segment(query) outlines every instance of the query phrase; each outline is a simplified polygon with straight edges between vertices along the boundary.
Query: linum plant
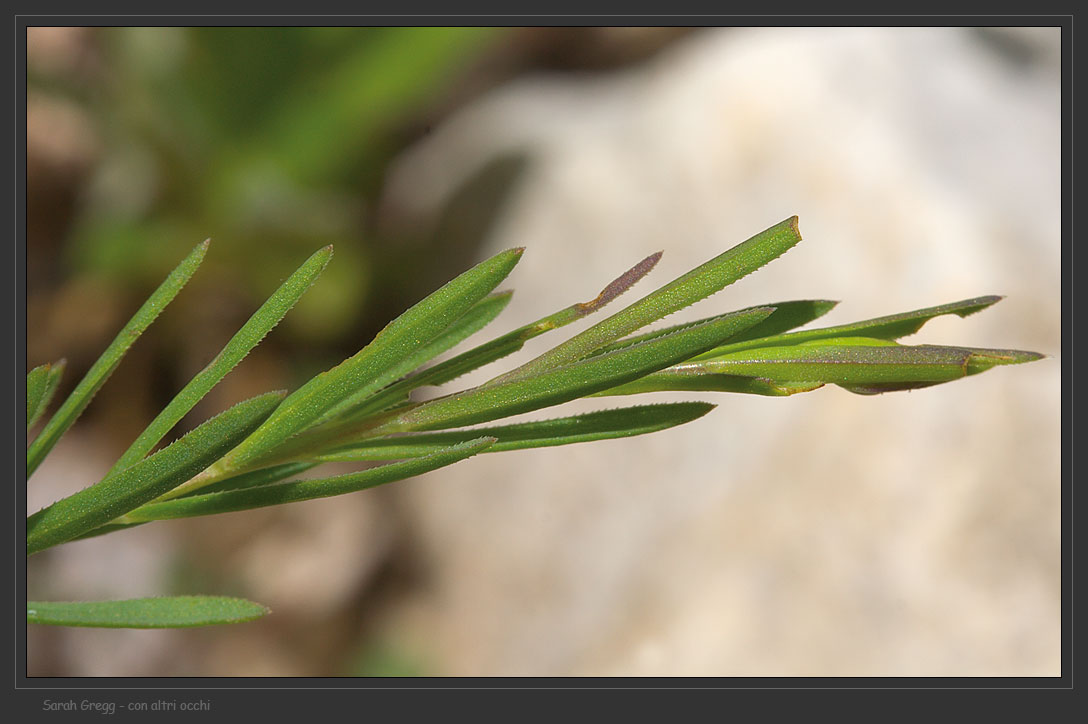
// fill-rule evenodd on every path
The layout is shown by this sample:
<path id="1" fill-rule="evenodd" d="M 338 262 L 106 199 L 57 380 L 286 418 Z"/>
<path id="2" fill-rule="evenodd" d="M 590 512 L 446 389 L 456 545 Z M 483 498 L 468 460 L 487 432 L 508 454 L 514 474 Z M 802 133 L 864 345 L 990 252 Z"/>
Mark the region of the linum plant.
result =
<path id="1" fill-rule="evenodd" d="M 828 312 L 836 303 L 819 299 L 778 302 L 640 334 L 639 330 L 716 292 L 783 254 L 801 239 L 795 216 L 763 231 L 524 364 L 475 387 L 421 402 L 412 398 L 417 389 L 446 383 L 519 350 L 527 340 L 578 320 L 608 304 L 647 274 L 662 254 L 650 255 L 609 284 L 591 301 L 570 306 L 436 364 L 427 364 L 497 318 L 512 294 L 493 291 L 519 262 L 523 249 L 507 249 L 463 273 L 392 321 L 356 354 L 290 393 L 275 391 L 242 401 L 153 453 L 157 444 L 281 319 L 318 277 L 332 256 L 331 245 L 316 252 L 272 294 L 207 367 L 197 374 L 141 433 L 102 480 L 27 517 L 27 555 L 69 542 L 162 520 L 227 513 L 350 493 L 429 472 L 479 454 L 610 439 L 650 433 L 695 420 L 715 407 L 703 401 L 633 406 L 535 422 L 471 427 L 585 397 L 625 395 L 664 390 L 722 391 L 783 397 L 833 384 L 860 395 L 919 388 L 974 375 L 995 366 L 1038 360 L 1041 354 L 1014 350 L 898 344 L 930 319 L 947 313 L 964 317 L 996 303 L 1001 297 L 986 296 L 840 326 L 791 332 Z M 258 603 L 216 595 L 87 602 L 27 602 L 27 622 L 55 625 L 140 628 L 181 627 L 250 621 L 269 612 Z M 190 279 L 209 249 L 207 240 L 190 253 L 143 305 L 27 447 L 27 474 L 31 475 L 114 370 L 132 344 Z M 27 376 L 27 433 L 48 406 L 64 370 L 64 361 L 35 367 Z M 387 463 L 335 477 L 298 480 L 294 477 L 325 462 Z"/>

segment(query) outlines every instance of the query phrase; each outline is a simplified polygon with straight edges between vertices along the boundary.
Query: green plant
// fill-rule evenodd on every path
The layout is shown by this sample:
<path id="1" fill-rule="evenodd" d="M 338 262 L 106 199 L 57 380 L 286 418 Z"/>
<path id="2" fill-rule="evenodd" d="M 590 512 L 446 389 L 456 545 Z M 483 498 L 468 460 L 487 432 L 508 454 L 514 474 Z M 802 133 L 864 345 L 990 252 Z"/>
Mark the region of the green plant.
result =
<path id="1" fill-rule="evenodd" d="M 160 520 L 218 514 L 354 492 L 431 471 L 478 454 L 646 434 L 688 422 L 711 411 L 713 404 L 694 402 L 629 407 L 543 421 L 461 429 L 585 397 L 623 395 L 663 390 L 727 391 L 780 396 L 809 391 L 830 383 L 862 395 L 919 388 L 1042 357 L 1036 353 L 1011 350 L 902 345 L 896 342 L 938 315 L 955 314 L 964 317 L 994 304 L 1001 297 L 987 296 L 851 324 L 790 332 L 828 312 L 836 303 L 819 300 L 788 301 L 736 311 L 639 335 L 647 325 L 714 293 L 783 254 L 800 240 L 795 216 L 756 235 L 526 363 L 473 388 L 425 401 L 412 401 L 413 390 L 444 383 L 519 350 L 527 340 L 596 312 L 645 276 L 661 256 L 652 254 L 612 282 L 591 302 L 578 303 L 429 367 L 427 363 L 494 320 L 510 300 L 511 292 L 493 292 L 519 260 L 523 249 L 506 250 L 465 272 L 397 317 L 358 353 L 290 393 L 272 392 L 238 403 L 156 452 L 151 452 L 177 422 L 273 328 L 316 279 L 332 256 L 331 246 L 318 251 L 283 284 L 201 372 L 153 420 L 102 480 L 27 517 L 27 555 L 67 542 Z M 191 596 L 104 602 L 28 603 L 28 622 L 77 626 L 176 627 L 253 620 L 267 610 L 242 599 Z M 208 250 L 206 241 L 197 247 L 150 297 L 27 448 L 27 470 L 30 475 L 90 401 L 134 341 L 188 281 Z M 27 376 L 28 431 L 46 406 L 64 367 L 60 363 L 34 368 Z M 382 466 L 333 477 L 283 482 L 310 468 L 331 461 L 394 461 Z"/>
<path id="2" fill-rule="evenodd" d="M 74 210 L 71 231 L 60 251 L 70 268 L 151 289 L 208 227 L 232 241 L 207 260 L 204 276 L 233 275 L 236 294 L 256 305 L 278 280 L 281 268 L 290 268 L 309 250 L 335 242 L 340 259 L 324 276 L 321 289 L 300 302 L 284 338 L 325 344 L 364 321 L 357 312 L 398 296 L 405 285 L 400 257 L 387 251 L 402 246 L 381 238 L 371 210 L 377 208 L 387 166 L 422 124 L 431 122 L 454 100 L 462 78 L 511 32 L 502 27 L 117 27 L 87 31 L 97 70 L 60 77 L 32 67 L 27 72 L 30 90 L 67 99 L 83 111 L 102 150 L 90 188 L 96 199 Z M 142 182 L 111 185 L 114 177 Z M 369 227 L 365 236 L 358 233 L 361 220 Z M 257 254 L 268 263 L 247 264 Z"/>

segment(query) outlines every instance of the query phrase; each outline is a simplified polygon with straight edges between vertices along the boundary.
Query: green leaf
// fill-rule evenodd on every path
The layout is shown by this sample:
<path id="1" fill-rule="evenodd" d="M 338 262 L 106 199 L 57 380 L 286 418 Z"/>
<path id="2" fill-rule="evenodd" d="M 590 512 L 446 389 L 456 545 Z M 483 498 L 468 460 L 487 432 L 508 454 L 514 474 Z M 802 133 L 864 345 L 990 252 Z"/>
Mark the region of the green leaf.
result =
<path id="1" fill-rule="evenodd" d="M 451 348 L 495 319 L 508 304 L 513 294 L 508 291 L 489 295 L 477 303 L 430 343 L 400 364 L 393 374 L 400 378 Z M 355 418 L 384 409 L 406 398 L 408 393 L 405 385 L 395 383 L 371 396 L 355 394 L 332 409 L 318 422 L 323 422 L 335 416 L 341 416 Z"/>
<path id="2" fill-rule="evenodd" d="M 1002 296 L 990 295 L 863 321 L 845 325 L 774 335 L 763 336 L 746 340 L 730 340 L 727 344 L 703 354 L 693 360 L 709 359 L 724 354 L 743 350 L 783 345 L 795 345 L 816 340 L 858 336 L 886 340 L 895 340 L 915 333 L 928 321 L 939 316 L 950 314 L 966 317 L 990 306 L 1001 300 Z"/>
<path id="3" fill-rule="evenodd" d="M 907 389 L 918 387 L 918 383 L 933 384 L 952 380 L 984 371 L 996 365 L 1015 364 L 1040 359 L 1042 355 L 1030 352 L 925 345 L 907 346 L 881 339 L 861 337 L 848 337 L 821 340 L 790 346 L 779 346 L 740 351 L 707 360 L 676 365 L 676 369 L 761 378 L 774 381 L 793 381 L 829 383 L 875 389 Z"/>
<path id="4" fill-rule="evenodd" d="M 838 302 L 826 300 L 802 300 L 798 301 L 776 302 L 765 306 L 774 307 L 775 311 L 761 322 L 739 332 L 727 341 L 732 343 L 776 334 L 803 325 L 825 314 L 833 308 Z M 709 318 L 681 324 L 626 338 L 596 350 L 594 354 L 610 351 L 675 332 L 703 322 L 724 318 L 735 312 L 731 312 Z"/>
<path id="5" fill-rule="evenodd" d="M 319 463 L 306 461 L 307 462 L 295 462 L 272 466 L 234 476 L 206 486 L 202 486 L 198 491 L 189 492 L 188 494 L 219 492 L 254 487 L 276 483 L 315 467 Z M 178 488 L 158 498 L 162 500 L 170 499 L 183 496 L 176 495 Z"/>
<path id="6" fill-rule="evenodd" d="M 304 461 L 278 465 L 227 478 L 218 482 L 187 488 L 183 485 L 158 497 L 155 501 L 163 501 L 200 494 L 228 491 L 260 486 L 278 482 L 318 466 L 318 462 Z M 80 540 L 130 528 L 144 523 L 110 523 L 71 539 Z"/>
<path id="7" fill-rule="evenodd" d="M 45 426 L 27 450 L 27 476 L 31 475 L 60 438 L 75 421 L 120 362 L 133 343 L 182 289 L 202 262 L 209 244 L 207 240 L 200 244 L 178 265 L 135 314 L 104 352 Z"/>
<path id="8" fill-rule="evenodd" d="M 65 542 L 108 523 L 117 517 L 169 491 L 203 470 L 247 436 L 270 414 L 282 398 L 283 393 L 273 392 L 240 403 L 207 421 L 167 447 L 134 465 L 49 506 L 27 518 L 27 551 L 28 555 Z"/>
<path id="9" fill-rule="evenodd" d="M 776 302 L 766 306 L 775 306 L 775 312 L 762 322 L 740 332 L 730 339 L 730 343 L 735 343 L 777 335 L 806 324 L 824 315 L 837 306 L 838 302 L 830 300 L 796 300 L 798 301 Z"/>
<path id="10" fill-rule="evenodd" d="M 399 364 L 426 346 L 486 295 L 510 273 L 524 249 L 516 248 L 501 253 L 463 273 L 392 321 L 362 350 L 336 367 L 318 375 L 288 397 L 269 419 L 246 440 L 216 465 L 218 473 L 245 469 L 278 445 L 311 425 L 341 401 L 351 396 L 369 394 L 387 385 L 396 378 Z"/>
<path id="11" fill-rule="evenodd" d="M 522 349 L 525 342 L 541 334 L 570 324 L 598 310 L 626 291 L 652 270 L 663 254 L 658 252 L 647 257 L 608 284 L 594 299 L 583 303 L 576 303 L 557 312 L 530 323 L 410 377 L 399 384 L 403 393 L 425 385 L 438 386 Z"/>
<path id="12" fill-rule="evenodd" d="M 373 430 L 374 434 L 402 431 L 440 429 L 475 424 L 558 404 L 627 382 L 690 357 L 714 346 L 722 339 L 769 316 L 773 309 L 762 308 L 732 314 L 722 319 L 708 321 L 668 335 L 557 368 L 527 379 L 517 379 L 499 384 L 489 384 L 421 404 L 398 415 Z"/>
<path id="13" fill-rule="evenodd" d="M 661 258 L 661 251 L 645 258 L 610 283 L 592 301 L 576 303 L 553 314 L 519 328 L 437 365 L 409 376 L 393 384 L 359 407 L 348 411 L 321 434 L 328 435 L 350 426 L 370 414 L 387 409 L 395 405 L 407 403 L 412 390 L 425 385 L 439 385 L 519 350 L 529 339 L 571 323 L 598 310 L 626 291 L 649 272 Z"/>
<path id="14" fill-rule="evenodd" d="M 323 479 L 290 482 L 216 493 L 209 493 L 148 504 L 129 513 L 121 522 L 134 523 L 217 514 L 341 495 L 412 477 L 452 464 L 481 452 L 495 442 L 494 438 L 482 437 L 448 447 L 428 455 L 359 472 Z"/>
<path id="15" fill-rule="evenodd" d="M 127 628 L 181 628 L 220 624 L 240 623 L 255 620 L 269 613 L 268 608 L 244 599 L 218 596 L 181 596 L 105 601 L 59 602 L 27 601 L 27 623 L 82 627 Z"/>
<path id="16" fill-rule="evenodd" d="M 117 524 L 111 523 L 106 525 L 98 527 L 90 531 L 80 534 L 66 542 L 73 542 L 95 537 L 131 528 L 141 524 Z"/>
<path id="17" fill-rule="evenodd" d="M 323 462 L 348 462 L 404 459 L 432 453 L 450 445 L 467 441 L 482 435 L 496 439 L 496 443 L 483 451 L 489 453 L 562 445 L 633 436 L 659 431 L 697 419 L 715 407 L 710 403 L 690 402 L 631 407 L 535 422 L 441 433 L 431 433 L 367 440 L 355 445 L 320 455 L 317 459 Z"/>
<path id="18" fill-rule="evenodd" d="M 662 391 L 728 392 L 780 397 L 811 391 L 822 387 L 824 383 L 818 382 L 775 381 L 763 378 L 709 373 L 697 368 L 689 368 L 679 369 L 675 366 L 645 376 L 634 381 L 597 393 L 592 396 L 601 397 L 637 394 Z"/>
<path id="19" fill-rule="evenodd" d="M 239 475 L 186 492 L 183 485 L 160 496 L 155 500 L 162 501 L 191 495 L 240 489 L 265 485 L 278 482 L 315 467 L 318 462 L 295 462 L 271 467 Z M 73 541 L 97 536 L 133 527 L 143 523 L 110 523 L 76 537 Z"/>
<path id="20" fill-rule="evenodd" d="M 47 408 L 58 386 L 66 365 L 66 360 L 62 359 L 55 363 L 47 363 L 33 369 L 27 376 L 27 430 L 29 431 L 38 420 Z"/>
<path id="21" fill-rule="evenodd" d="M 27 375 L 26 382 L 27 428 L 29 429 L 39 411 L 40 405 L 45 392 L 49 374 L 50 364 L 46 363 L 31 370 Z"/>
<path id="22" fill-rule="evenodd" d="M 125 469 L 143 458 L 201 399 L 260 343 L 310 287 L 323 270 L 332 256 L 333 248 L 329 245 L 315 253 L 278 288 L 271 296 L 251 317 L 207 366 L 192 379 L 156 417 L 111 468 L 110 473 Z"/>
<path id="23" fill-rule="evenodd" d="M 498 384 L 532 377 L 545 371 L 583 358 L 597 350 L 649 324 L 711 295 L 780 256 L 801 240 L 795 216 L 769 228 L 683 275 L 617 313 L 576 335 L 565 342 L 514 370 L 498 377 L 489 384 Z"/>
<path id="24" fill-rule="evenodd" d="M 216 478 L 212 483 L 199 476 L 158 497 L 155 501 L 163 501 L 208 492 L 218 492 L 259 486 L 281 481 L 317 466 L 315 462 L 302 461 L 275 465 L 224 478 Z"/>

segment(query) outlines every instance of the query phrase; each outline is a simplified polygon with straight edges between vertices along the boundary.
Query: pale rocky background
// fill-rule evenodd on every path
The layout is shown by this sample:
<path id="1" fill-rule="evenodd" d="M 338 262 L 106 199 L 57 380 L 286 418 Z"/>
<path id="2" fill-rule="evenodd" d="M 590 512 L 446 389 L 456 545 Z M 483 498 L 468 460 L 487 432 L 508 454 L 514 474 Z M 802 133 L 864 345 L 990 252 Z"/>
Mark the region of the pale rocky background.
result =
<path id="1" fill-rule="evenodd" d="M 621 71 L 520 77 L 467 106 L 397 161 L 386 182 L 385 221 L 434 213 L 464 180 L 498 157 L 525 153 L 529 164 L 479 258 L 515 245 L 528 250 L 507 283 L 517 294 L 493 328 L 499 333 L 596 294 L 609 280 L 652 251 L 666 251 L 655 272 L 629 293 L 630 301 L 789 215 L 798 214 L 804 240 L 786 256 L 667 323 L 783 299 L 824 298 L 843 300 L 824 320 L 836 324 L 992 293 L 1008 298 L 974 317 L 933 320 L 914 338 L 921 342 L 1032 349 L 1051 358 L 915 392 L 862 397 L 831 387 L 784 399 L 707 393 L 581 402 L 536 417 L 650 401 L 703 398 L 720 404 L 710 415 L 682 427 L 635 439 L 480 457 L 388 488 L 285 508 L 155 526 L 65 546 L 39 562 L 52 598 L 134 597 L 166 590 L 181 550 L 216 561 L 218 574 L 189 572 L 202 591 L 246 595 L 271 606 L 277 614 L 253 625 L 197 631 L 87 631 L 29 628 L 32 671 L 49 672 L 48 650 L 70 675 L 315 675 L 314 661 L 355 639 L 377 640 L 422 673 L 443 675 L 972 676 L 1059 675 L 1060 671 L 1061 231 L 1059 29 L 782 29 L 697 30 L 641 65 Z M 113 449 L 77 426 L 40 469 L 27 508 L 35 510 L 109 469 Z M 543 335 L 517 357 L 460 381 L 475 383 L 562 340 Z"/>

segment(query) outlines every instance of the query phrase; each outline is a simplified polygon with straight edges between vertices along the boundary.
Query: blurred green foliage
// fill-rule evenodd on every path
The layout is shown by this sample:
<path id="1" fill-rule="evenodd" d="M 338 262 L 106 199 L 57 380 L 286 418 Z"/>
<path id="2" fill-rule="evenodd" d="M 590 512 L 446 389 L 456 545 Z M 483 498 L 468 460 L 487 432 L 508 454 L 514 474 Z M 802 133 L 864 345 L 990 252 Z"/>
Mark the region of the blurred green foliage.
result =
<path id="1" fill-rule="evenodd" d="M 413 677 L 428 676 L 427 668 L 418 655 L 393 641 L 379 638 L 375 639 L 367 639 L 350 660 L 342 675 L 362 677 Z"/>
<path id="2" fill-rule="evenodd" d="M 91 272 L 137 288 L 155 283 L 186 249 L 207 236 L 216 239 L 218 274 L 244 286 L 241 291 L 254 305 L 296 265 L 299 255 L 333 242 L 338 261 L 288 322 L 290 334 L 325 343 L 358 323 L 374 272 L 373 241 L 364 238 L 364 219 L 380 188 L 384 165 L 399 149 L 398 125 L 433 102 L 503 31 L 483 28 L 114 28 L 100 30 L 101 81 L 71 88 L 95 122 L 105 152 L 78 213 L 66 248 L 67 262 L 75 272 Z"/>

